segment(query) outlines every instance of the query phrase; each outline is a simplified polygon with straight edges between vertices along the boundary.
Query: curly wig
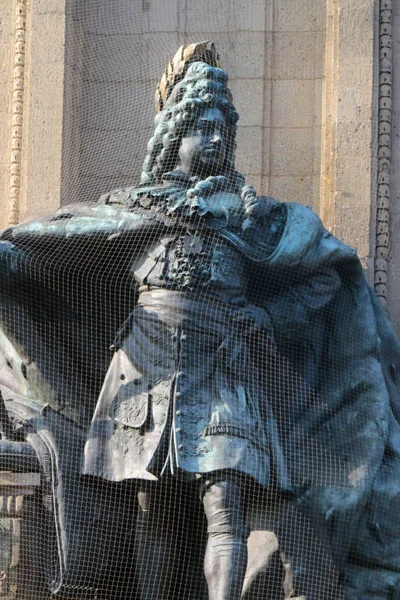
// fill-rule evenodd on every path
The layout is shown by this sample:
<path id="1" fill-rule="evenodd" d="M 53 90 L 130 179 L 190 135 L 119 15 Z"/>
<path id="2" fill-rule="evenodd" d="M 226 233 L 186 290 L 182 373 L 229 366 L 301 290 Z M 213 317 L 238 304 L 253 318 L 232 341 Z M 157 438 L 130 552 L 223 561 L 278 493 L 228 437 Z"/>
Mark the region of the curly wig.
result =
<path id="1" fill-rule="evenodd" d="M 236 126 L 239 116 L 232 103 L 232 95 L 227 85 L 227 73 L 221 69 L 202 62 L 194 62 L 190 66 L 183 80 L 175 86 L 163 109 L 155 118 L 155 132 L 148 144 L 148 153 L 144 161 L 141 181 L 142 185 L 156 184 L 162 182 L 162 176 L 176 167 L 181 141 L 196 122 L 197 118 L 204 109 L 217 107 L 226 117 L 229 139 L 228 148 L 223 175 L 235 180 L 234 160 L 236 131 Z"/>

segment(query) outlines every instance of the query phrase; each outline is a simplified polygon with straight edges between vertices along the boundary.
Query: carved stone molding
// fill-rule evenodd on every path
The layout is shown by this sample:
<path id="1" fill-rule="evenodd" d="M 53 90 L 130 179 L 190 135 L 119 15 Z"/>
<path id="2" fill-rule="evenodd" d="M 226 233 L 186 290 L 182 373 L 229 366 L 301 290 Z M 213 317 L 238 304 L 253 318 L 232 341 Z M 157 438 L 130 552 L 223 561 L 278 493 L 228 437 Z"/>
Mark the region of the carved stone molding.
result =
<path id="1" fill-rule="evenodd" d="M 374 289 L 384 307 L 387 302 L 387 272 L 390 244 L 389 221 L 390 193 L 390 169 L 391 147 L 392 99 L 392 0 L 380 0 L 379 23 L 379 101 L 378 124 L 379 129 L 378 138 L 378 175 L 377 190 L 376 239 L 374 273 Z"/>
<path id="2" fill-rule="evenodd" d="M 10 172 L 9 211 L 9 216 L 8 223 L 11 225 L 19 223 L 20 197 L 20 183 L 22 136 L 23 111 L 24 93 L 25 57 L 26 29 L 26 0 L 17 0 L 15 12 L 16 17 L 15 40 L 14 65 L 13 88 L 12 125 Z"/>

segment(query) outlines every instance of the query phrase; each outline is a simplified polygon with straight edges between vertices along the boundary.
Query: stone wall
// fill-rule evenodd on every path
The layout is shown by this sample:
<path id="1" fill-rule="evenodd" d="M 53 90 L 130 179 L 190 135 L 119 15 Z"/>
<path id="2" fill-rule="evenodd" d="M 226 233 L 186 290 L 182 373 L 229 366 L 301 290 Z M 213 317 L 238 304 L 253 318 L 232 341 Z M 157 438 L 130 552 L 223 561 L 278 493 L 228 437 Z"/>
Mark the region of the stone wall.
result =
<path id="1" fill-rule="evenodd" d="M 71 2 L 67 5 L 66 89 L 64 111 L 64 138 L 62 203 L 78 200 L 93 200 L 113 186 L 137 182 L 148 139 L 152 135 L 154 114 L 153 93 L 167 62 L 179 45 L 207 39 L 214 41 L 230 78 L 230 84 L 240 116 L 238 138 L 237 167 L 258 190 L 285 200 L 295 199 L 310 205 L 319 193 L 321 101 L 324 51 L 325 4 L 320 0 L 233 0 L 216 5 L 208 0 L 171 0 L 162 6 L 154 0 L 146 1 L 117 0 L 111 3 Z"/>

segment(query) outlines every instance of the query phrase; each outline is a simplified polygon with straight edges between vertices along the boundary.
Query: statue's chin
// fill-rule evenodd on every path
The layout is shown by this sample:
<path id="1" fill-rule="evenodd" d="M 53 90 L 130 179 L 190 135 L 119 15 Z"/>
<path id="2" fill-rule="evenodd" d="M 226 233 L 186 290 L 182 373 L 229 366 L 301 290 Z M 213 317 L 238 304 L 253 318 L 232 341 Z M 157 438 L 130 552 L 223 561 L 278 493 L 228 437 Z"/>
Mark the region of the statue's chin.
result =
<path id="1" fill-rule="evenodd" d="M 225 167 L 224 158 L 219 152 L 215 151 L 204 151 L 200 159 L 194 164 L 192 169 L 193 173 L 201 177 L 205 178 L 209 176 L 222 175 L 224 174 Z"/>

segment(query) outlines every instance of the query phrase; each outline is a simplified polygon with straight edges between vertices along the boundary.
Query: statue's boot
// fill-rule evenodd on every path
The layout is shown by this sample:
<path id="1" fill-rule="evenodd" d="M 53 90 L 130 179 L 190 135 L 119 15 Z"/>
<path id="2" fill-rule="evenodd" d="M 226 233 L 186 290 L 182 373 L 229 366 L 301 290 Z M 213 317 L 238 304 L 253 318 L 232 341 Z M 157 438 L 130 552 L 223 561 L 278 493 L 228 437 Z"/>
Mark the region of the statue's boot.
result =
<path id="1" fill-rule="evenodd" d="M 240 600 L 247 566 L 247 540 L 250 532 L 245 520 L 245 509 L 242 488 L 240 481 L 237 477 L 228 477 L 226 473 L 222 473 L 223 480 L 216 480 L 216 476 L 202 484 L 203 502 L 204 508 L 208 523 L 208 540 L 204 565 L 209 593 L 209 600 Z"/>

